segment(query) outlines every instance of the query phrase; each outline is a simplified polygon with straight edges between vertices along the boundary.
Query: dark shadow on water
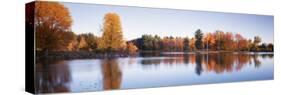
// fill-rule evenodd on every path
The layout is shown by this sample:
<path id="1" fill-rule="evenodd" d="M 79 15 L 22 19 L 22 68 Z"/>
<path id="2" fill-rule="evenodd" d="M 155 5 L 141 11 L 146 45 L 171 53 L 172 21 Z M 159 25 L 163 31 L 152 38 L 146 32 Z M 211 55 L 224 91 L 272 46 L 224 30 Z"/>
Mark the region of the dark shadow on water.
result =
<path id="1" fill-rule="evenodd" d="M 67 83 L 69 83 L 71 80 L 71 76 L 69 68 L 67 64 L 63 64 L 65 63 L 62 61 L 57 61 L 43 60 L 45 61 L 41 61 L 41 63 L 37 63 L 36 66 L 36 74 L 35 79 L 36 77 L 35 85 L 36 89 L 36 93 L 42 93 L 59 92 L 68 92 L 70 91 L 68 86 Z M 50 64 L 50 63 L 54 63 L 55 64 Z"/>
<path id="2" fill-rule="evenodd" d="M 202 55 L 200 54 L 196 54 L 196 65 L 195 70 L 197 75 L 201 75 L 202 71 L 203 71 L 202 64 Z"/>

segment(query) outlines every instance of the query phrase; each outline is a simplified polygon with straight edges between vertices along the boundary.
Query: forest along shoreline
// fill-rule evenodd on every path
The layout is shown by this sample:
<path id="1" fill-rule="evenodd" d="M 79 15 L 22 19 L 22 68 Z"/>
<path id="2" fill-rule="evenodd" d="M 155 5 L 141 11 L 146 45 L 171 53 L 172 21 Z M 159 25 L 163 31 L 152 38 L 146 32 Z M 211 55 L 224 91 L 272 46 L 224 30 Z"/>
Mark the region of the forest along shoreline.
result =
<path id="1" fill-rule="evenodd" d="M 32 7 L 26 9 L 27 16 L 26 17 L 26 26 L 27 30 L 35 30 L 35 39 L 36 61 L 40 61 L 46 59 L 81 59 L 104 58 L 129 57 L 130 56 L 142 56 L 142 53 L 147 52 L 160 52 L 160 57 L 162 52 L 174 52 L 193 53 L 202 54 L 226 52 L 274 52 L 274 46 L 273 42 L 266 42 L 258 35 L 253 36 L 253 38 L 247 38 L 236 31 L 230 32 L 226 32 L 222 30 L 218 30 L 207 32 L 202 31 L 198 26 L 197 31 L 186 31 L 186 34 L 193 32 L 194 35 L 182 35 L 180 37 L 168 35 L 159 36 L 159 34 L 152 35 L 150 34 L 141 34 L 137 37 L 129 40 L 124 37 L 121 17 L 118 13 L 112 12 L 106 13 L 104 14 L 103 23 L 99 31 L 88 33 L 77 34 L 79 31 L 72 30 L 73 20 L 70 12 L 67 7 L 57 2 L 47 2 L 37 1 L 35 6 L 37 11 L 34 11 Z M 102 32 L 102 35 L 96 36 L 96 32 Z M 149 32 L 154 32 L 152 28 Z M 181 31 L 172 31 L 176 33 Z M 133 30 L 128 32 L 134 32 Z"/>

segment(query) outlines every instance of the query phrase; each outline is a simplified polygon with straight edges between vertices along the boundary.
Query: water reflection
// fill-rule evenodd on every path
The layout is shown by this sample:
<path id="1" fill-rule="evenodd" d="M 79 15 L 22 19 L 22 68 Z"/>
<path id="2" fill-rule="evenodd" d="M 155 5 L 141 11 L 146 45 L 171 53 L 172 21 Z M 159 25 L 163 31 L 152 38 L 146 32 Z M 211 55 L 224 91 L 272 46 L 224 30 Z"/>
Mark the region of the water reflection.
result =
<path id="1" fill-rule="evenodd" d="M 260 58 L 257 57 L 261 57 L 263 59 L 267 59 L 267 58 L 271 59 L 273 58 L 273 54 L 267 53 L 269 54 L 259 54 L 239 53 L 235 53 L 237 54 L 229 53 L 216 53 L 202 54 L 196 53 L 194 54 L 179 54 L 175 55 L 176 57 L 172 56 L 174 55 L 168 54 L 162 55 L 162 57 L 146 59 L 141 60 L 141 64 L 145 65 L 166 64 L 183 64 L 181 63 L 187 64 L 192 63 L 190 64 L 195 64 L 195 72 L 198 76 L 199 75 L 204 71 L 209 72 L 216 72 L 217 74 L 221 73 L 226 72 L 240 71 L 245 65 L 254 63 L 255 68 L 259 68 L 261 64 Z"/>
<path id="2" fill-rule="evenodd" d="M 195 61 L 196 59 L 196 65 L 195 70 L 197 75 L 201 75 L 201 74 L 203 70 L 202 65 L 202 60 L 203 62 L 202 57 L 202 55 L 200 54 L 196 54 Z"/>
<path id="3" fill-rule="evenodd" d="M 118 63 L 116 59 L 106 59 L 102 60 L 102 68 L 103 82 L 103 86 L 104 90 L 115 89 L 119 89 L 120 87 L 122 77 L 122 73 L 119 67 Z"/>
<path id="4" fill-rule="evenodd" d="M 96 91 L 99 90 L 122 89 L 129 88 L 153 87 L 173 85 L 196 84 L 203 83 L 226 82 L 249 80 L 268 79 L 273 79 L 273 53 L 212 53 L 206 54 L 192 53 L 188 54 L 180 53 L 179 54 L 175 53 L 170 54 L 168 53 L 163 54 L 159 53 L 155 54 L 143 54 L 138 57 L 126 58 L 104 59 L 73 60 L 67 60 L 49 61 L 51 60 L 38 61 L 36 65 L 36 92 L 39 93 L 64 92 Z"/>
<path id="5" fill-rule="evenodd" d="M 68 84 L 71 80 L 71 76 L 69 68 L 67 64 L 62 64 L 65 62 L 63 61 L 52 61 L 47 60 L 43 61 L 39 62 L 41 63 L 36 64 L 36 79 L 35 81 L 36 93 L 40 93 L 57 92 L 69 92 L 68 85 Z M 56 66 L 50 65 L 49 64 L 49 63 L 53 63 L 57 64 Z"/>

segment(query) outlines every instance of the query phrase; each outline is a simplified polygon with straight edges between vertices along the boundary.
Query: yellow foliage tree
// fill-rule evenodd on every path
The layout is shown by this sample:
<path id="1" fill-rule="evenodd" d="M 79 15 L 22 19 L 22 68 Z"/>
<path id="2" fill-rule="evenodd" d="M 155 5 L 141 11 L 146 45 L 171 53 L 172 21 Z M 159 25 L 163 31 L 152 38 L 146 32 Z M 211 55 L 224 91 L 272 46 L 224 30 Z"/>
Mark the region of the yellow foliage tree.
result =
<path id="1" fill-rule="evenodd" d="M 102 36 L 98 45 L 98 48 L 104 50 L 112 52 L 110 51 L 116 51 L 120 50 L 124 46 L 125 42 L 123 39 L 121 23 L 120 18 L 118 15 L 119 14 L 113 13 L 107 13 L 104 18 L 103 28 L 103 32 Z"/>
<path id="2" fill-rule="evenodd" d="M 204 36 L 203 41 L 203 42 L 205 46 L 205 48 L 209 48 L 208 49 L 214 46 L 215 44 L 216 39 L 215 38 L 212 34 L 213 33 L 208 33 Z"/>
<path id="3" fill-rule="evenodd" d="M 194 51 L 196 49 L 195 44 L 196 39 L 195 38 L 191 38 L 190 42 L 189 43 L 189 47 L 191 51 Z"/>

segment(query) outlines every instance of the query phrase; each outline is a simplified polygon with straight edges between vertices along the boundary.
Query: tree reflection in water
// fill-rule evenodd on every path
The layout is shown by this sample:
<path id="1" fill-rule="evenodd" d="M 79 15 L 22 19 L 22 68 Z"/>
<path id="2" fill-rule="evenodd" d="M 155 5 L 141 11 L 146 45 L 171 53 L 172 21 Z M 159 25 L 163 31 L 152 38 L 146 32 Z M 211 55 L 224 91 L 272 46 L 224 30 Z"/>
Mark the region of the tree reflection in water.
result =
<path id="1" fill-rule="evenodd" d="M 256 69 L 257 68 L 260 67 L 261 63 L 258 59 L 258 57 L 255 53 L 255 55 L 253 55 L 253 60 L 255 64 Z M 265 56 L 266 55 L 262 55 L 263 59 Z"/>
<path id="2" fill-rule="evenodd" d="M 119 89 L 121 84 L 122 76 L 122 72 L 119 67 L 118 63 L 116 59 L 106 59 L 102 60 L 102 67 L 103 83 L 103 89 L 106 90 L 115 89 Z"/>
<path id="3" fill-rule="evenodd" d="M 208 53 L 202 54 L 198 53 L 192 54 L 172 54 L 162 55 L 161 57 L 157 58 L 156 58 L 141 60 L 141 64 L 145 65 L 143 66 L 150 65 L 169 64 L 183 64 L 181 63 L 188 64 L 194 64 L 195 66 L 195 72 L 197 75 L 201 75 L 203 71 L 208 72 L 214 72 L 218 74 L 226 72 L 230 72 L 239 71 L 245 66 L 248 64 L 250 64 L 254 63 L 255 68 L 259 68 L 261 64 L 260 58 L 268 58 L 272 59 L 273 58 L 273 54 L 259 54 L 253 53 L 255 54 L 245 53 L 238 53 L 230 52 L 228 53 Z M 165 58 L 160 58 L 163 57 Z"/>
<path id="4" fill-rule="evenodd" d="M 202 64 L 202 55 L 200 54 L 196 54 L 196 58 L 195 56 L 196 60 L 195 58 L 196 62 L 196 65 L 195 70 L 197 75 L 201 75 L 202 71 L 203 71 Z"/>
<path id="5" fill-rule="evenodd" d="M 205 72 L 213 72 L 210 74 L 223 74 L 231 72 L 238 72 L 241 70 L 251 70 L 255 69 L 264 70 L 263 72 L 268 72 L 265 78 L 271 78 L 271 72 L 266 70 L 263 65 L 268 63 L 270 67 L 274 64 L 270 64 L 273 58 L 273 54 L 261 53 L 236 53 L 230 52 L 228 53 L 186 53 L 159 54 L 155 54 L 151 55 L 143 54 L 142 56 L 129 58 L 96 59 L 84 60 L 55 61 L 47 60 L 37 62 L 36 67 L 36 74 L 35 78 L 36 93 L 68 92 L 104 90 L 128 88 L 136 86 L 141 86 L 128 84 L 136 80 L 135 77 L 140 75 L 153 78 L 159 80 L 159 85 L 163 85 L 167 82 L 164 77 L 166 73 L 171 74 L 171 76 L 182 77 L 187 73 L 192 77 L 197 76 L 201 76 L 197 79 L 204 78 L 205 75 L 209 75 Z M 100 83 L 98 87 L 90 85 L 91 83 L 96 84 L 97 79 L 99 84 Z M 153 82 L 145 81 L 147 82 L 143 84 L 148 84 L 153 86 Z M 180 82 L 183 80 L 179 79 L 174 81 Z M 82 82 L 88 85 L 81 85 L 80 82 Z M 217 77 L 223 78 L 223 76 L 219 76 Z M 258 78 L 264 77 L 263 75 Z M 211 80 L 206 82 L 212 82 Z M 258 71 L 258 76 L 260 73 Z M 158 75 L 161 77 L 160 79 Z M 85 71 L 82 70 L 89 70 Z"/>
<path id="6" fill-rule="evenodd" d="M 259 68 L 261 64 L 259 58 L 264 58 L 266 57 L 261 57 L 261 55 L 257 54 L 253 54 L 253 55 L 245 53 L 235 53 L 237 54 L 229 53 L 209 53 L 211 54 L 206 54 L 207 57 L 204 57 L 205 60 L 202 63 L 204 66 L 206 70 L 206 72 L 211 72 L 213 71 L 217 73 L 217 74 L 221 73 L 228 72 L 240 71 L 245 65 L 250 64 L 252 63 L 252 59 L 254 63 L 256 68 Z M 197 65 L 199 65 L 201 62 L 202 61 L 198 60 L 197 59 L 201 59 L 197 57 L 201 57 L 200 56 L 196 56 L 196 60 Z M 271 56 L 274 54 L 263 54 L 263 56 Z M 201 73 L 195 72 L 199 75 Z M 196 67 L 200 68 L 198 66 Z M 198 71 L 197 69 L 196 71 Z M 201 71 L 203 71 L 202 69 Z"/>
<path id="7" fill-rule="evenodd" d="M 68 83 L 71 81 L 71 76 L 68 65 L 66 64 L 61 64 L 59 63 L 64 63 L 63 61 L 59 61 L 43 60 L 45 61 L 41 61 L 36 64 L 36 78 L 35 82 L 36 93 L 44 93 L 61 92 L 69 92 L 69 88 L 67 84 Z M 53 64 L 50 64 L 51 63 Z"/>

